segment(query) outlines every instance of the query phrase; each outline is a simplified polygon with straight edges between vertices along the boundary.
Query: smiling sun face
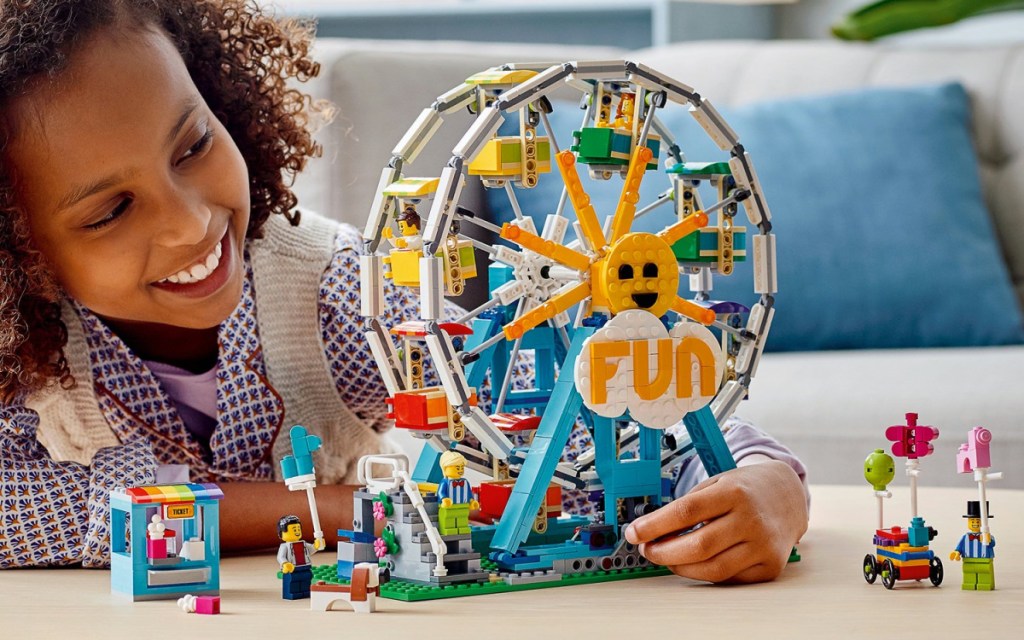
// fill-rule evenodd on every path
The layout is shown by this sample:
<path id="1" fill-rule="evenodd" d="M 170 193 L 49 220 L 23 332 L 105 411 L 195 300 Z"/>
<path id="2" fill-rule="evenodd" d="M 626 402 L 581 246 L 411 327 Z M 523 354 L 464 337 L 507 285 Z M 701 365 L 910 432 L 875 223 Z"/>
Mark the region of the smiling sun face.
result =
<path id="1" fill-rule="evenodd" d="M 591 273 L 595 306 L 606 307 L 614 314 L 631 309 L 645 310 L 657 316 L 661 316 L 671 309 L 676 296 L 679 276 L 674 256 L 669 244 L 656 235 L 647 233 L 628 233 L 612 245 L 605 257 L 593 263 Z"/>
<path id="2" fill-rule="evenodd" d="M 702 211 L 698 211 L 655 234 L 629 231 L 635 218 L 640 182 L 653 153 L 645 146 L 638 146 L 633 153 L 618 206 L 611 222 L 610 236 L 606 237 L 589 197 L 583 189 L 575 164 L 575 156 L 568 150 L 558 153 L 558 161 L 568 197 L 576 213 L 584 237 L 592 252 L 586 253 L 550 241 L 508 222 L 500 229 L 502 237 L 578 272 L 580 281 L 565 286 L 549 300 L 526 312 L 502 328 L 507 340 L 518 339 L 531 329 L 590 297 L 593 309 L 605 309 L 613 315 L 625 311 L 639 309 L 660 317 L 670 310 L 705 325 L 715 322 L 715 312 L 677 295 L 679 275 L 671 244 L 707 225 L 709 217 Z"/>

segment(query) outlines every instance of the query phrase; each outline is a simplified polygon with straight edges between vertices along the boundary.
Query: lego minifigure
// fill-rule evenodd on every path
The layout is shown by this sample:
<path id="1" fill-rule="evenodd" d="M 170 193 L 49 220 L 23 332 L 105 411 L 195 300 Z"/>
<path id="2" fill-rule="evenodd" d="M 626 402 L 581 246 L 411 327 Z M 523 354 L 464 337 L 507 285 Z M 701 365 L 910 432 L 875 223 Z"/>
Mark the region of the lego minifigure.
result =
<path id="1" fill-rule="evenodd" d="M 626 92 L 623 92 L 617 109 L 616 117 L 613 123 L 614 128 L 631 129 L 633 125 L 633 120 L 635 105 L 635 94 Z"/>
<path id="2" fill-rule="evenodd" d="M 459 453 L 454 451 L 446 451 L 440 458 L 439 465 L 442 470 L 444 477 L 438 486 L 437 495 L 441 502 L 438 513 L 438 529 L 442 535 L 465 534 L 470 534 L 468 518 L 470 510 L 479 509 L 479 503 L 473 496 L 472 489 L 469 481 L 464 479 L 466 459 Z"/>
<path id="3" fill-rule="evenodd" d="M 407 205 L 397 219 L 401 236 L 397 238 L 392 239 L 393 233 L 390 228 L 386 228 L 383 233 L 384 237 L 391 239 L 393 245 L 398 249 L 404 249 L 416 251 L 422 249 L 423 240 L 420 231 L 421 219 L 414 206 Z"/>
<path id="4" fill-rule="evenodd" d="M 993 568 L 995 539 L 991 534 L 981 532 L 981 520 L 980 501 L 967 501 L 967 517 L 968 532 L 962 536 L 955 550 L 950 553 L 950 559 L 954 561 L 963 561 L 963 590 L 995 590 L 994 567 Z M 985 505 L 985 514 L 988 519 L 993 517 L 989 512 L 988 501 Z"/>
<path id="5" fill-rule="evenodd" d="M 307 543 L 303 539 L 300 519 L 292 514 L 281 518 L 278 524 L 278 535 L 282 541 L 277 556 L 283 574 L 282 585 L 282 598 L 290 600 L 309 598 L 312 575 L 311 556 L 324 548 L 324 541 L 319 539 L 313 544 Z"/>

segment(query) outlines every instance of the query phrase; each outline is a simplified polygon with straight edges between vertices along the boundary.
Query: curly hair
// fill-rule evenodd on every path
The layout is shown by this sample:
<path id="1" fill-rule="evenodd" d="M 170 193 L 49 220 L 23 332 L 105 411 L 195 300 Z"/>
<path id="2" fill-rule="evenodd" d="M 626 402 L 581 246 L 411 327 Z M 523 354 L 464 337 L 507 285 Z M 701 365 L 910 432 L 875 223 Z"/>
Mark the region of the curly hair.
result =
<path id="1" fill-rule="evenodd" d="M 64 353 L 68 333 L 61 317 L 62 292 L 43 256 L 33 245 L 25 214 L 16 201 L 12 168 L 5 157 L 13 133 L 3 111 L 36 81 L 56 79 L 81 44 L 100 29 L 157 29 L 167 34 L 181 55 L 190 75 L 212 112 L 225 126 L 243 156 L 249 172 L 251 207 L 248 237 L 257 238 L 270 215 L 282 214 L 297 226 L 296 198 L 290 188 L 297 173 L 322 150 L 313 138 L 314 128 L 334 117 L 331 106 L 289 86 L 290 80 L 305 81 L 319 74 L 319 64 L 311 59 L 312 24 L 275 18 L 248 0 L 6 0 L 0 6 L 0 400 L 31 392 L 57 382 L 66 389 L 74 385 Z"/>

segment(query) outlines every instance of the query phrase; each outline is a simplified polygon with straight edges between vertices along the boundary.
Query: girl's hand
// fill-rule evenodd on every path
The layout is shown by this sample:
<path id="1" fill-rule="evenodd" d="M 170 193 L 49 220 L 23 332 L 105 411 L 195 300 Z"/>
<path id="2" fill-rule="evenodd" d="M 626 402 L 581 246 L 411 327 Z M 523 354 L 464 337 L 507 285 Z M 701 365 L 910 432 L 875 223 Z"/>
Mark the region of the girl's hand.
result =
<path id="1" fill-rule="evenodd" d="M 804 490 L 799 478 L 789 465 L 779 461 L 767 460 L 720 474 L 698 485 L 690 493 L 631 523 L 625 533 L 627 541 L 640 545 L 640 552 L 653 563 L 665 566 L 679 576 L 714 582 L 752 583 L 771 580 L 778 576 L 787 563 L 792 548 L 807 529 L 808 514 Z"/>

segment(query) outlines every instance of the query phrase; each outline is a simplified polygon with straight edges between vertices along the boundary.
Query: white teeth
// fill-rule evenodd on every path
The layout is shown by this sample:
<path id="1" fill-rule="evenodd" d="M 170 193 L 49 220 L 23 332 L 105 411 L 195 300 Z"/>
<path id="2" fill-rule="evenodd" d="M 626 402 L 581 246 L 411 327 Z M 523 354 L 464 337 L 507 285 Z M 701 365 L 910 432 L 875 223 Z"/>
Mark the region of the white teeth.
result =
<path id="1" fill-rule="evenodd" d="M 194 265 L 187 270 L 183 270 L 167 278 L 160 281 L 178 284 L 192 284 L 204 280 L 218 268 L 223 251 L 219 242 L 213 251 L 200 263 Z"/>

